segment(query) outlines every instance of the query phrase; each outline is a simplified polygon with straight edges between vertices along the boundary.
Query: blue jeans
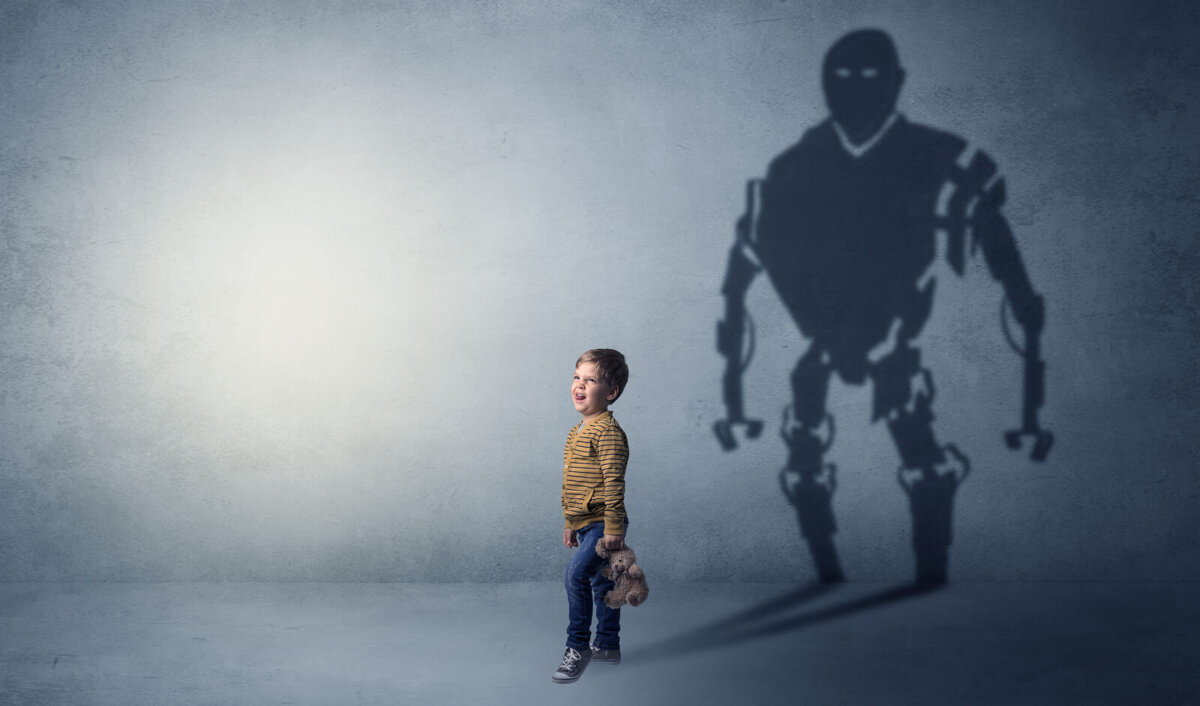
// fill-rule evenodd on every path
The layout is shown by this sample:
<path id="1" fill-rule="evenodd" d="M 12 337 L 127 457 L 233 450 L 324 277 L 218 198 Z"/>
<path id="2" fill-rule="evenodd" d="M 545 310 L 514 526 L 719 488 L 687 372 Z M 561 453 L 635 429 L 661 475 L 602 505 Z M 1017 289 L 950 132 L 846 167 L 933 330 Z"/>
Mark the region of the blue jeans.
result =
<path id="1" fill-rule="evenodd" d="M 596 554 L 595 547 L 604 534 L 604 522 L 598 522 L 586 526 L 577 531 L 578 546 L 565 571 L 565 585 L 567 594 L 570 620 L 567 632 L 567 647 L 581 650 L 589 647 L 594 604 L 597 621 L 595 646 L 602 649 L 619 649 L 620 609 L 609 609 L 603 600 L 604 595 L 614 587 L 614 582 L 604 577 L 600 571 L 606 560 Z"/>

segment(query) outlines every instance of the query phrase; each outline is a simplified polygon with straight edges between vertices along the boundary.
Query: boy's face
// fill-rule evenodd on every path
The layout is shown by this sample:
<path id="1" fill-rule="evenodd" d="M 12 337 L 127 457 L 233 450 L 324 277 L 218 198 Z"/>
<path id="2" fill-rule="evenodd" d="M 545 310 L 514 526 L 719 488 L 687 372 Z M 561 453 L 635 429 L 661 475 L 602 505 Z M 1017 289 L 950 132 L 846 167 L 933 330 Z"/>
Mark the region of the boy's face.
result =
<path id="1" fill-rule="evenodd" d="M 611 387 L 601 379 L 597 373 L 595 362 L 588 362 L 584 361 L 576 368 L 571 389 L 575 408 L 583 417 L 587 421 L 604 412 L 620 391 Z"/>

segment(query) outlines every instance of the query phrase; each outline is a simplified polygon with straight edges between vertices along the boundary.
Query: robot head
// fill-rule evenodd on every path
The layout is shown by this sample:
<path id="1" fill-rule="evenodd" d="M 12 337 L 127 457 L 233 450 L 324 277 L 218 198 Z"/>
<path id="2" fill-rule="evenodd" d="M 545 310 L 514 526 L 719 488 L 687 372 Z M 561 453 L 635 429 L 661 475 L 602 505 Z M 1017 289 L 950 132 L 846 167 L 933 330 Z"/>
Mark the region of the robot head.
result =
<path id="1" fill-rule="evenodd" d="M 866 29 L 852 32 L 839 39 L 827 52 L 823 66 L 823 87 L 832 118 L 839 124 L 853 143 L 859 144 L 869 139 L 880 129 L 894 111 L 905 74 L 899 63 L 897 51 L 889 35 L 880 30 Z"/>

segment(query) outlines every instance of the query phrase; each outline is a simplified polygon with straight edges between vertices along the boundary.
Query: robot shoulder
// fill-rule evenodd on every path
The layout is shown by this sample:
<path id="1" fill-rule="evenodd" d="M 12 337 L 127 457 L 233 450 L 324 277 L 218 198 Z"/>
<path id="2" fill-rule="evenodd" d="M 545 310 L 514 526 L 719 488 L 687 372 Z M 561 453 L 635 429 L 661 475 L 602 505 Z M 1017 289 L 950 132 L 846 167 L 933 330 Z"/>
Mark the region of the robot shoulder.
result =
<path id="1" fill-rule="evenodd" d="M 995 161 L 984 151 L 960 136 L 924 125 L 909 124 L 909 137 L 914 153 L 927 155 L 934 169 L 945 174 L 947 188 L 960 193 L 963 199 L 977 198 L 993 189 L 1000 180 L 999 168 Z"/>
<path id="2" fill-rule="evenodd" d="M 768 166 L 767 180 L 784 178 L 807 165 L 819 163 L 824 152 L 838 149 L 837 135 L 831 120 L 828 119 L 805 131 L 799 140 L 773 159 Z"/>
<path id="3" fill-rule="evenodd" d="M 948 165 L 952 164 L 959 159 L 964 152 L 968 150 L 969 142 L 958 135 L 926 125 L 915 123 L 906 123 L 905 132 L 913 153 L 926 155 L 932 162 Z"/>

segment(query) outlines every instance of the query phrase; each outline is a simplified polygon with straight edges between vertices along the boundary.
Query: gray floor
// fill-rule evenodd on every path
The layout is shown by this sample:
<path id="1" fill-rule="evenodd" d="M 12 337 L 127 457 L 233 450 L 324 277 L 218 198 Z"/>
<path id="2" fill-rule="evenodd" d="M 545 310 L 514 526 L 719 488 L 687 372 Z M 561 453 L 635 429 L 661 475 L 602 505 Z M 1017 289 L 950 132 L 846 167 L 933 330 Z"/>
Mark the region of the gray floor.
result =
<path id="1" fill-rule="evenodd" d="M 1200 608 L 1195 584 L 1074 584 L 1028 583 L 955 584 L 926 593 L 895 585 L 847 584 L 830 590 L 773 584 L 657 585 L 648 604 L 624 611 L 622 665 L 595 665 L 574 685 L 553 685 L 549 678 L 561 653 L 565 610 L 561 587 L 552 583 L 488 585 L 369 584 L 0 584 L 0 704 L 523 704 L 1083 704 L 1200 704 Z"/>

